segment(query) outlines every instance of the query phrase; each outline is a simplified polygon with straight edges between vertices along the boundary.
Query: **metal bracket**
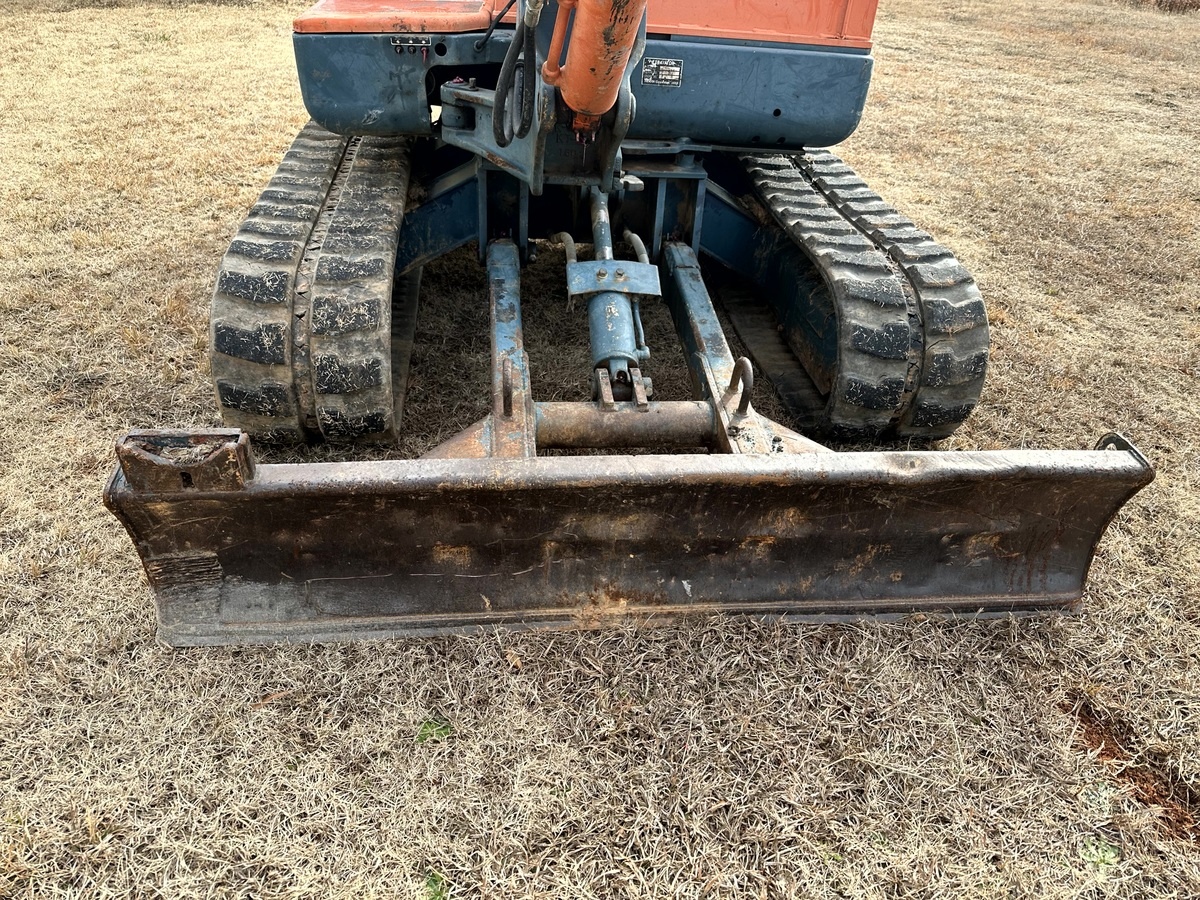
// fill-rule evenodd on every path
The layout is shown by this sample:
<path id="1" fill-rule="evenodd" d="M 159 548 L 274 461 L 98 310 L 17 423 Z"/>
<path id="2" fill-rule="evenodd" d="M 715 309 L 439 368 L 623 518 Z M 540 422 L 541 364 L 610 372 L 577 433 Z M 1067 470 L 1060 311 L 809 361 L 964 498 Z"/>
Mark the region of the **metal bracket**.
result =
<path id="1" fill-rule="evenodd" d="M 745 357 L 739 357 L 735 363 L 732 376 L 723 398 L 723 402 L 728 402 L 736 393 L 740 384 L 741 390 L 740 397 L 736 411 L 737 417 L 743 417 L 749 414 L 751 398 L 754 382 L 753 368 L 749 359 Z"/>
<path id="2" fill-rule="evenodd" d="M 432 37 L 427 35 L 417 35 L 401 35 L 391 37 L 390 43 L 397 53 L 402 53 L 406 50 L 411 53 L 415 53 L 419 49 L 427 50 L 432 47 L 433 43 Z"/>
<path id="3" fill-rule="evenodd" d="M 594 371 L 596 381 L 599 403 L 602 410 L 608 411 L 612 411 L 617 408 L 612 389 L 611 380 L 608 371 L 602 367 L 597 367 Z"/>
<path id="4" fill-rule="evenodd" d="M 494 457 L 532 457 L 536 455 L 535 416 L 528 370 L 528 360 L 524 349 L 519 292 L 519 276 L 520 264 L 517 246 L 510 241 L 502 240 L 489 243 L 487 254 L 491 311 L 493 396 L 490 455 Z"/>
<path id="5" fill-rule="evenodd" d="M 1140 452 L 1136 446 L 1123 435 L 1113 431 L 1103 436 L 1096 445 L 1096 450 L 1105 450 L 1114 449 L 1128 452 L 1144 465 L 1147 470 L 1153 471 L 1153 466 L 1145 456 Z"/>
<path id="6" fill-rule="evenodd" d="M 652 394 L 652 388 L 650 384 L 650 379 L 643 376 L 640 369 L 636 367 L 630 367 L 630 373 L 635 405 L 639 411 L 646 412 L 649 408 L 649 398 Z"/>
<path id="7" fill-rule="evenodd" d="M 442 85 L 440 93 L 443 111 L 448 107 L 454 108 L 461 124 L 453 126 L 443 121 L 442 137 L 445 142 L 468 150 L 495 166 L 511 173 L 528 185 L 531 194 L 538 197 L 542 194 L 545 178 L 547 141 L 556 124 L 555 97 L 554 89 L 540 82 L 535 103 L 534 123 L 531 131 L 523 138 L 514 138 L 511 144 L 504 148 L 497 147 L 491 133 L 496 92 L 472 86 L 447 83 Z"/>
<path id="8" fill-rule="evenodd" d="M 132 430 L 117 441 L 116 450 L 119 463 L 126 481 L 134 490 L 151 493 L 168 494 L 184 491 L 223 491 L 240 490 L 253 480 L 255 467 L 247 435 L 236 429 L 215 429 L 206 431 Z"/>
<path id="9" fill-rule="evenodd" d="M 617 260 L 589 260 L 567 264 L 567 292 L 569 298 L 586 297 L 603 292 L 610 292 L 650 297 L 661 297 L 661 287 L 658 267 L 652 264 Z"/>

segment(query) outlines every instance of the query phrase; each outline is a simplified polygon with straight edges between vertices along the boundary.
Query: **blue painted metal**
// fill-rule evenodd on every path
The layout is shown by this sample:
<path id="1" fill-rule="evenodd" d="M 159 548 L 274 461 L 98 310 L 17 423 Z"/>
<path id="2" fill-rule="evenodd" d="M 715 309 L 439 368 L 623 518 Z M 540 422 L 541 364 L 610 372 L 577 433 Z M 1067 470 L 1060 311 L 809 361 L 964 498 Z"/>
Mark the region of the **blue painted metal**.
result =
<path id="1" fill-rule="evenodd" d="M 659 270 L 652 264 L 621 260 L 592 260 L 567 263 L 567 292 L 569 297 L 587 296 L 603 290 L 626 294 L 656 297 L 661 295 Z"/>
<path id="2" fill-rule="evenodd" d="M 870 53 L 799 45 L 647 39 L 644 58 L 680 60 L 682 75 L 679 85 L 646 83 L 645 59 L 631 70 L 631 87 L 637 110 L 628 139 L 670 141 L 685 138 L 695 143 L 724 147 L 795 149 L 836 144 L 852 134 L 862 116 L 873 65 Z M 480 34 L 421 35 L 431 41 L 429 49 L 391 43 L 406 36 L 382 34 L 295 34 L 294 44 L 300 83 L 306 107 L 320 125 L 339 134 L 428 135 L 433 133 L 430 90 L 456 74 L 478 74 L 482 92 L 488 85 L 486 71 L 497 69 L 511 40 L 511 31 L 499 28 L 481 51 L 474 48 Z M 550 148 L 549 156 L 566 151 L 570 148 Z"/>
<path id="3" fill-rule="evenodd" d="M 669 140 L 684 137 L 696 142 L 725 147 L 799 149 L 805 146 L 829 146 L 846 139 L 855 130 L 863 113 L 874 61 L 867 50 L 850 53 L 800 45 L 717 43 L 650 39 L 641 62 L 631 75 L 638 110 L 628 136 L 632 139 Z M 647 59 L 677 59 L 683 72 L 678 86 L 644 83 L 653 75 L 646 70 Z"/>
<path id="4" fill-rule="evenodd" d="M 666 296 L 676 330 L 685 352 L 694 398 L 708 400 L 713 406 L 716 447 L 725 453 L 768 454 L 825 451 L 823 447 L 752 411 L 753 370 L 749 360 L 734 358 L 707 290 L 696 254 L 686 243 L 670 242 L 664 246 L 660 265 L 665 270 Z"/>
<path id="5" fill-rule="evenodd" d="M 778 228 L 760 226 L 723 188 L 709 182 L 702 213 L 704 225 L 700 245 L 701 251 L 757 284 L 780 322 L 791 346 L 810 346 L 819 356 L 814 362 L 823 370 L 813 373 L 815 379 L 827 387 L 828 379 L 822 376 L 836 368 L 838 355 L 836 318 L 824 286 L 809 260 Z"/>
<path id="6" fill-rule="evenodd" d="M 397 274 L 427 263 L 479 237 L 480 193 L 480 162 L 473 160 L 442 177 L 431 185 L 425 200 L 421 205 L 406 211 L 396 261 Z"/>
<path id="7" fill-rule="evenodd" d="M 588 301 L 588 317 L 593 369 L 602 367 L 607 369 L 614 380 L 625 383 L 630 379 L 629 368 L 640 366 L 632 307 L 628 296 L 612 292 L 600 292 L 592 295 Z"/>
<path id="8" fill-rule="evenodd" d="M 548 85 L 541 85 L 536 94 L 533 125 L 523 137 L 515 136 L 506 148 L 498 148 L 493 133 L 494 91 L 458 84 L 443 84 L 440 93 L 442 109 L 453 109 L 453 116 L 442 123 L 441 136 L 447 143 L 469 150 L 493 165 L 511 173 L 529 185 L 536 196 L 541 194 L 547 160 L 547 144 L 555 124 L 555 92 Z"/>
<path id="9" fill-rule="evenodd" d="M 594 188 L 589 191 L 595 265 L 576 262 L 571 264 L 577 285 L 589 272 L 596 287 L 588 292 L 588 321 L 593 370 L 605 369 L 612 382 L 614 395 L 618 399 L 627 399 L 632 396 L 635 374 L 629 370 L 639 368 L 641 359 L 649 356 L 638 351 L 640 346 L 631 295 L 607 289 L 609 280 L 615 283 L 626 278 L 625 262 L 614 258 L 607 192 Z M 598 382 L 598 394 L 604 396 Z M 629 262 L 630 270 L 637 264 Z"/>
<path id="10" fill-rule="evenodd" d="M 463 73 L 464 66 L 494 65 L 498 67 L 511 40 L 511 32 L 497 31 L 481 50 L 474 49 L 480 33 L 429 35 L 431 46 L 428 50 L 392 45 L 392 40 L 405 36 L 384 34 L 329 34 L 295 33 L 293 42 L 300 85 L 306 109 L 321 126 L 338 134 L 403 135 L 432 135 L 431 109 L 426 80 L 431 74 L 437 83 Z"/>
<path id="11" fill-rule="evenodd" d="M 491 418 L 490 455 L 494 457 L 532 457 L 536 455 L 536 418 L 530 387 L 528 359 L 524 349 L 519 293 L 520 262 L 518 249 L 512 241 L 492 241 L 487 248 L 487 264 L 491 310 L 493 412 Z"/>
<path id="12" fill-rule="evenodd" d="M 525 136 L 514 135 L 510 143 L 503 147 L 497 145 L 492 127 L 495 99 L 494 90 L 450 82 L 441 86 L 440 95 L 443 114 L 440 136 L 446 143 L 466 149 L 487 160 L 489 164 L 509 172 L 527 184 L 532 195 L 541 196 L 545 184 L 587 185 L 596 184 L 613 185 L 621 163 L 620 143 L 632 119 L 633 101 L 630 92 L 622 90 L 609 122 L 610 128 L 601 130 L 596 140 L 585 148 L 576 139 L 573 131 L 557 118 L 558 97 L 554 88 L 540 82 L 535 94 L 534 113 L 531 128 Z"/>
<path id="13" fill-rule="evenodd" d="M 723 387 L 732 381 L 735 361 L 705 285 L 696 255 L 686 244 L 672 242 L 664 245 L 660 266 L 664 272 L 665 297 L 683 347 L 695 399 L 706 400 L 718 398 Z"/>
<path id="14" fill-rule="evenodd" d="M 614 378 L 623 381 L 629 377 L 628 368 L 639 367 L 650 358 L 650 352 L 643 339 L 638 306 L 641 298 L 655 298 L 661 295 L 659 271 L 653 264 L 604 258 L 590 261 L 569 262 L 567 266 L 568 297 L 587 297 L 593 368 L 606 367 Z"/>

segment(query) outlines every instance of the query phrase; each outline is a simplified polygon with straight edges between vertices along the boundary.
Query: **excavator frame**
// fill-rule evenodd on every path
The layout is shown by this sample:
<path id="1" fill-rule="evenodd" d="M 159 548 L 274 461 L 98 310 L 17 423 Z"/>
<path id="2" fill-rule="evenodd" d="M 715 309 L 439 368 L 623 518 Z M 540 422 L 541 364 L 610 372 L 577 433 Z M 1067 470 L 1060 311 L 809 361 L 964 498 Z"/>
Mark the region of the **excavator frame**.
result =
<path id="1" fill-rule="evenodd" d="M 122 437 L 105 500 L 133 537 L 157 600 L 160 638 L 170 646 L 419 635 L 486 626 L 591 627 L 630 613 L 655 620 L 716 611 L 800 619 L 935 612 L 971 615 L 1070 609 L 1078 603 L 1096 545 L 1113 516 L 1154 474 L 1146 459 L 1118 434 L 1085 451 L 830 451 L 825 443 L 905 438 L 922 445 L 951 433 L 975 406 L 987 363 L 987 319 L 974 281 L 949 251 L 883 201 L 823 146 L 843 139 L 857 124 L 866 97 L 873 1 L 814 3 L 805 23 L 788 23 L 789 5 L 738 2 L 690 27 L 684 4 L 561 0 L 552 22 L 532 0 L 510 10 L 488 0 L 324 0 L 296 21 L 296 51 L 306 103 L 317 121 L 303 130 L 224 257 L 213 302 L 213 367 L 218 400 L 229 428 L 194 431 L 137 430 Z M 261 465 L 250 446 L 254 438 L 392 442 L 399 436 L 424 264 L 475 241 L 489 282 L 491 412 L 419 459 Z M 534 396 L 521 323 L 520 268 L 545 238 L 565 246 L 568 298 L 583 303 L 592 347 L 591 402 L 544 401 Z M 656 397 L 639 309 L 665 302 L 687 363 L 690 399 Z M 733 355 L 700 267 L 703 254 L 755 286 L 764 301 L 724 306 L 753 359 Z M 733 65 L 752 89 L 739 114 L 704 118 L 694 106 L 711 79 L 682 92 L 684 73 Z M 792 415 L 787 425 L 754 409 L 755 374 L 765 375 Z M 776 105 L 790 89 L 800 93 L 786 117 Z M 590 232 L 591 259 L 581 259 L 580 232 Z"/>

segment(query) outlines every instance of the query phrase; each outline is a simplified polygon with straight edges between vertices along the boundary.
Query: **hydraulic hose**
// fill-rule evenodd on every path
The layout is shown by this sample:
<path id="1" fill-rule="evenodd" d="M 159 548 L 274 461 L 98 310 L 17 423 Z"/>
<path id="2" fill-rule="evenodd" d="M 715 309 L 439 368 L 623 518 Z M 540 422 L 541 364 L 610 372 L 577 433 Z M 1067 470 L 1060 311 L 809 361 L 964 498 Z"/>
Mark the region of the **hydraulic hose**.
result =
<path id="1" fill-rule="evenodd" d="M 497 82 L 493 112 L 493 136 L 499 148 L 508 146 L 514 137 L 523 138 L 529 133 L 532 125 L 538 77 L 536 63 L 536 45 L 535 32 L 544 0 L 530 0 L 525 9 L 523 18 L 518 21 L 512 42 L 507 50 Z M 512 130 L 508 117 L 507 107 L 509 98 L 514 86 L 518 65 L 522 65 L 521 112 L 518 126 Z"/>
<path id="2" fill-rule="evenodd" d="M 482 51 L 500 22 L 508 13 L 516 2 L 516 0 L 509 0 L 499 14 L 494 17 L 483 37 L 475 42 L 474 49 L 478 52 Z"/>

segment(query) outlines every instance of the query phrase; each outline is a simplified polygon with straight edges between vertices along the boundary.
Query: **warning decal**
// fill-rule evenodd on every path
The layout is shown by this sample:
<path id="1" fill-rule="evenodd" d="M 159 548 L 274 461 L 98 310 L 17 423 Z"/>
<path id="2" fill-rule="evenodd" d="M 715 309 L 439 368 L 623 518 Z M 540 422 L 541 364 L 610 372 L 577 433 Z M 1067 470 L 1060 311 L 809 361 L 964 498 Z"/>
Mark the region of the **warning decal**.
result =
<path id="1" fill-rule="evenodd" d="M 677 59 L 646 57 L 643 62 L 642 73 L 642 84 L 675 87 L 680 87 L 682 80 L 683 60 Z"/>

